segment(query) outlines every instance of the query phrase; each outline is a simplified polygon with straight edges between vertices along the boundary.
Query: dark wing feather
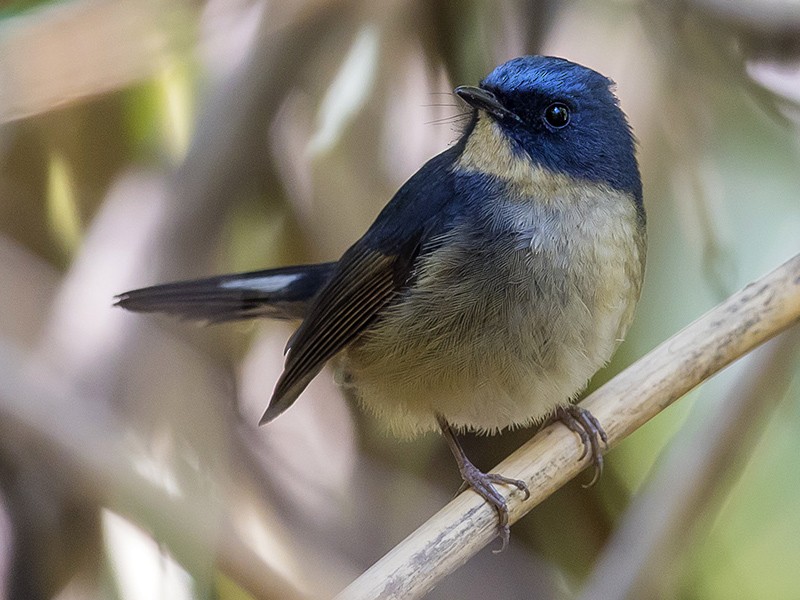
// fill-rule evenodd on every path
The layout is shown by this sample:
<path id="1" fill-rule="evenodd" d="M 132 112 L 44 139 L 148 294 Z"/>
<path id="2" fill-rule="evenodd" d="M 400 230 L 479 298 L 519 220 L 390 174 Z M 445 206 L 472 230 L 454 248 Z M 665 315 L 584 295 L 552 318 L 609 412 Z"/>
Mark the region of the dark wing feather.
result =
<path id="1" fill-rule="evenodd" d="M 460 203 L 454 201 L 453 164 L 463 148 L 463 140 L 454 146 L 430 160 L 399 190 L 366 233 L 341 258 L 332 277 L 313 300 L 304 321 L 289 341 L 284 371 L 278 381 L 269 405 L 261 420 L 261 424 L 271 421 L 289 407 L 328 361 L 366 329 L 381 311 L 409 284 L 417 258 L 432 248 L 432 242 L 453 219 Z"/>
<path id="2" fill-rule="evenodd" d="M 269 422 L 288 408 L 323 367 L 325 363 L 368 327 L 380 310 L 389 303 L 410 275 L 418 246 L 418 238 L 410 241 L 396 254 L 385 254 L 373 249 L 355 247 L 343 257 L 333 278 L 316 299 L 308 315 L 287 346 L 288 355 L 283 373 L 278 381 L 270 403 L 260 423 Z"/>

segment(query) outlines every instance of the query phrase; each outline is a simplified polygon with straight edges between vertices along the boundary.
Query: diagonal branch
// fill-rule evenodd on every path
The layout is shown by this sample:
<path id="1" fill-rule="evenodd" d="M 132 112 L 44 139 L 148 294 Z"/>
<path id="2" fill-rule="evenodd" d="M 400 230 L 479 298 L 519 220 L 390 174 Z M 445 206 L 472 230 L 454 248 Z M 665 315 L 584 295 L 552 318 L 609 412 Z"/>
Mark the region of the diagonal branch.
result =
<path id="1" fill-rule="evenodd" d="M 738 484 L 739 478 L 768 424 L 768 415 L 786 394 L 791 385 L 800 358 L 800 327 L 793 327 L 753 351 L 736 364 L 737 377 L 703 396 L 703 406 L 693 410 L 686 423 L 659 454 L 658 465 L 637 492 L 596 561 L 578 596 L 579 600 L 671 597 L 674 593 L 675 575 L 686 557 L 685 550 L 707 535 L 715 519 L 709 518 L 727 500 L 727 493 Z"/>
<path id="2" fill-rule="evenodd" d="M 744 288 L 660 345 L 592 394 L 582 404 L 603 423 L 611 445 L 615 445 L 684 394 L 741 356 L 800 320 L 800 257 L 799 253 L 772 272 Z M 496 512 L 471 490 L 456 498 L 397 546 L 337 596 L 335 600 L 402 599 L 421 598 L 444 577 L 462 565 L 497 536 Z M 590 458 L 578 461 L 582 448 L 566 428 L 556 424 L 544 429 L 493 470 L 506 476 L 526 481 L 531 491 L 530 500 L 523 501 L 521 492 L 506 490 L 512 524 L 586 467 Z"/>

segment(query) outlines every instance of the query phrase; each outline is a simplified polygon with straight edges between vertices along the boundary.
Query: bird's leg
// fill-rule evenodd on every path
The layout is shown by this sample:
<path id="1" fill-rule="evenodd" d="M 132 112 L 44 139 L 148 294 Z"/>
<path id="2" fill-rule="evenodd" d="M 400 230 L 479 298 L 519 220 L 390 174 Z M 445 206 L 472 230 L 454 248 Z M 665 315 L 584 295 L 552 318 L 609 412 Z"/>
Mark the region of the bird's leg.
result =
<path id="1" fill-rule="evenodd" d="M 565 407 L 558 407 L 553 416 L 545 422 L 544 426 L 560 421 L 580 437 L 583 447 L 583 451 L 578 460 L 582 460 L 590 452 L 594 469 L 594 473 L 590 482 L 583 487 L 590 487 L 598 481 L 602 473 L 603 467 L 603 450 L 601 443 L 607 448 L 607 436 L 600 422 L 587 410 L 576 405 L 569 405 Z"/>
<path id="2" fill-rule="evenodd" d="M 494 552 L 502 552 L 508 545 L 510 534 L 508 519 L 508 508 L 505 498 L 495 489 L 494 484 L 505 484 L 514 486 L 525 494 L 525 500 L 530 497 L 529 489 L 523 481 L 510 478 L 494 473 L 483 473 L 467 458 L 451 426 L 442 416 L 437 415 L 437 419 L 444 437 L 451 451 L 455 458 L 464 483 L 458 493 L 470 487 L 496 509 L 499 519 L 500 535 L 502 542 L 501 548 Z"/>

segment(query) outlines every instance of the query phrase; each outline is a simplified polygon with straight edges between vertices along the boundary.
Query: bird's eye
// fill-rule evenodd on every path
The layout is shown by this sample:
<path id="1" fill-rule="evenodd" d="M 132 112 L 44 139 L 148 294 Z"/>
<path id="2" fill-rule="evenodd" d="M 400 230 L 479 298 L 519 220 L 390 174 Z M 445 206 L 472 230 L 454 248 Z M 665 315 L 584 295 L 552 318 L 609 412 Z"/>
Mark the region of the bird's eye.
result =
<path id="1" fill-rule="evenodd" d="M 553 128 L 560 129 L 566 126 L 570 120 L 570 115 L 569 108 L 564 103 L 556 102 L 551 104 L 545 109 L 544 116 L 545 121 Z"/>

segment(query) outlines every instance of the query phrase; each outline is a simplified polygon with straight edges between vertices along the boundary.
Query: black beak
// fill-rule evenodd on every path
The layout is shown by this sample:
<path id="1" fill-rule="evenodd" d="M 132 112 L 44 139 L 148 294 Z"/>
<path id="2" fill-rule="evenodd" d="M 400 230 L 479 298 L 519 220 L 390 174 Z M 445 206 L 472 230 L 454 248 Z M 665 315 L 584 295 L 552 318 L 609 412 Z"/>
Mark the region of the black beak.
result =
<path id="1" fill-rule="evenodd" d="M 469 86 L 460 86 L 454 89 L 454 93 L 474 108 L 483 110 L 497 119 L 509 119 L 520 120 L 518 116 L 504 107 L 494 94 L 482 88 Z"/>

